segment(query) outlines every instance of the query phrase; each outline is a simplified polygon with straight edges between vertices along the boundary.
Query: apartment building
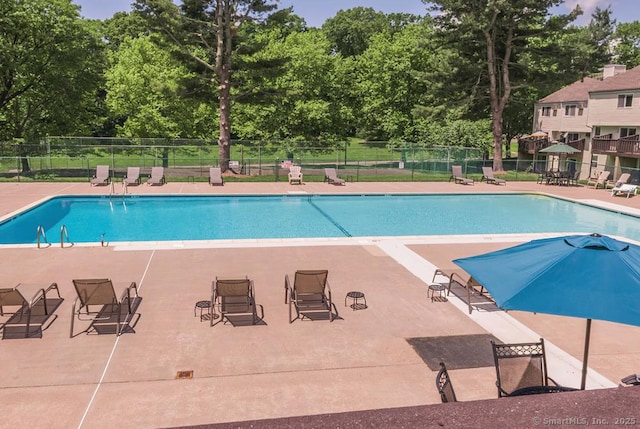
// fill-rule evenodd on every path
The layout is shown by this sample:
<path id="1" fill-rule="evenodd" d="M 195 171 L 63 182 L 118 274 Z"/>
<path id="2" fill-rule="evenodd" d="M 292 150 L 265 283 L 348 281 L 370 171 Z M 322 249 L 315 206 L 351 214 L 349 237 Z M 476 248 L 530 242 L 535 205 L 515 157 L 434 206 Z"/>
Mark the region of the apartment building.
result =
<path id="1" fill-rule="evenodd" d="M 563 141 L 580 151 L 567 156 L 581 171 L 580 177 L 584 179 L 604 169 L 612 171 L 612 177 L 616 178 L 623 172 L 632 173 L 632 183 L 640 183 L 640 135 L 640 66 L 629 70 L 622 65 L 608 65 L 604 69 L 601 77 L 596 78 L 586 77 L 551 94 L 538 101 L 535 106 L 532 135 L 519 140 L 519 158 L 523 160 L 545 159 L 539 151 L 558 141 Z"/>

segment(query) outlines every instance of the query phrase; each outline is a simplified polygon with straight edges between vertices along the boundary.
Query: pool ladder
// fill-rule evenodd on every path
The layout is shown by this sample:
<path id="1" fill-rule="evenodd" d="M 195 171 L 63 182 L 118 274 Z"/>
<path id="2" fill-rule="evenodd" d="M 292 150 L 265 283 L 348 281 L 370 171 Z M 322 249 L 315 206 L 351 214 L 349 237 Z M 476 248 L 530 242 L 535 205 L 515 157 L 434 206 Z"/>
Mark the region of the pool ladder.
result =
<path id="1" fill-rule="evenodd" d="M 42 225 L 38 225 L 36 232 L 37 238 L 37 247 L 41 249 L 41 243 L 43 242 L 47 244 L 47 248 L 51 246 L 47 239 L 45 230 Z M 60 231 L 60 247 L 64 249 L 64 243 L 66 238 L 66 242 L 73 246 L 73 243 L 70 241 L 68 231 L 66 225 L 62 225 Z"/>

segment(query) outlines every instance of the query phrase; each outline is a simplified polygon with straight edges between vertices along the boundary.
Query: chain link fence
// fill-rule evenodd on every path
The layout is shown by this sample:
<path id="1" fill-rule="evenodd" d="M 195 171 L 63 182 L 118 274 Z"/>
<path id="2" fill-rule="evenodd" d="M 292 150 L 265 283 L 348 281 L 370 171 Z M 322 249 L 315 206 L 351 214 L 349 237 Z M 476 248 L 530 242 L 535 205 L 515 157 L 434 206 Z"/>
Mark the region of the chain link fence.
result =
<path id="1" fill-rule="evenodd" d="M 367 142 L 352 143 L 338 142 L 325 143 L 292 141 L 235 141 L 231 144 L 230 170 L 227 180 L 259 181 L 287 181 L 288 165 L 302 165 L 305 181 L 324 181 L 324 168 L 331 167 L 337 169 L 339 176 L 351 181 L 449 181 L 451 165 L 462 165 L 465 175 L 478 180 L 482 177 L 482 166 L 492 166 L 492 161 L 481 149 L 457 147 L 426 147 L 413 143 Z M 128 167 L 140 167 L 143 175 L 148 175 L 154 166 L 164 166 L 167 181 L 208 181 L 209 167 L 220 165 L 218 143 L 211 140 L 109 138 L 82 137 L 49 137 L 36 142 L 0 142 L 0 179 L 6 181 L 88 181 L 95 173 L 96 165 L 109 165 L 112 177 L 117 180 L 125 176 Z M 511 158 L 503 160 L 507 180 L 536 180 L 538 172 L 546 169 L 544 160 L 534 162 Z M 589 165 L 589 171 L 609 169 L 607 165 Z M 571 168 L 585 170 L 581 165 L 574 163 Z M 633 177 L 640 176 L 635 171 Z"/>

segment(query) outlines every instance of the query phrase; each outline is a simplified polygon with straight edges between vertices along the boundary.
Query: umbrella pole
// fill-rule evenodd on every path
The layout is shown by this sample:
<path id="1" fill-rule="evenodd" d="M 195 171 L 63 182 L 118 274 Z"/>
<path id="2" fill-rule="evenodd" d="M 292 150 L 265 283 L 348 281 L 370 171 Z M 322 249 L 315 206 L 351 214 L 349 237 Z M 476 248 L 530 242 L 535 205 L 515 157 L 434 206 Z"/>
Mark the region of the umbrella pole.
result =
<path id="1" fill-rule="evenodd" d="M 592 319 L 587 319 L 585 338 L 584 350 L 583 359 L 582 378 L 581 383 L 581 390 L 585 390 L 588 365 L 588 358 L 590 341 L 590 337 L 591 325 Z"/>

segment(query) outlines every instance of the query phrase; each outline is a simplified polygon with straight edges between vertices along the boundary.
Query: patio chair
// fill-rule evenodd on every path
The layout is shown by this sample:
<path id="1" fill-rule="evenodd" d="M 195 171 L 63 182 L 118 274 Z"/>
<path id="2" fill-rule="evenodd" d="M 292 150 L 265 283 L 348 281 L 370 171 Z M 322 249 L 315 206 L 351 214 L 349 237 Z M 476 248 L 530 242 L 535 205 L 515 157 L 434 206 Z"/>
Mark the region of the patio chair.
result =
<path id="1" fill-rule="evenodd" d="M 506 186 L 506 180 L 499 178 L 494 177 L 494 173 L 492 167 L 487 166 L 483 166 L 482 168 L 483 172 L 483 177 L 481 178 L 481 182 L 486 180 L 487 183 L 496 184 L 496 185 L 505 184 Z"/>
<path id="2" fill-rule="evenodd" d="M 544 386 L 549 386 L 550 381 L 553 386 L 559 386 L 554 380 L 548 377 L 544 344 L 544 340 L 541 337 L 539 342 L 531 343 L 497 344 L 491 340 L 496 370 L 497 378 L 496 384 L 498 391 L 498 397 L 513 396 L 520 395 L 519 390 L 535 389 Z"/>
<path id="3" fill-rule="evenodd" d="M 128 167 L 127 169 L 127 173 L 123 181 L 127 186 L 135 185 L 139 185 L 141 183 L 140 172 L 140 167 Z"/>
<path id="4" fill-rule="evenodd" d="M 579 184 L 580 170 L 578 169 L 574 171 L 572 176 L 569 179 L 569 185 L 578 186 Z"/>
<path id="5" fill-rule="evenodd" d="M 285 275 L 285 303 L 289 303 L 289 322 L 291 323 L 298 318 L 302 319 L 307 318 L 311 320 L 327 317 L 331 323 L 334 319 L 331 289 L 328 280 L 328 270 L 298 270 L 295 274 L 293 284 L 290 280 L 288 275 Z M 293 309 L 295 309 L 296 317 L 293 317 Z"/>
<path id="6" fill-rule="evenodd" d="M 612 190 L 611 195 L 613 196 L 622 195 L 626 195 L 627 199 L 628 198 L 632 195 L 630 194 L 636 195 L 637 193 L 638 186 L 636 185 L 628 184 L 624 184 L 616 185 Z"/>
<path id="7" fill-rule="evenodd" d="M 91 179 L 90 183 L 92 186 L 99 185 L 106 185 L 110 183 L 110 167 L 107 165 L 98 165 L 96 168 L 96 172 L 95 176 Z"/>
<path id="8" fill-rule="evenodd" d="M 597 178 L 589 178 L 586 185 L 588 187 L 593 185 L 594 189 L 598 189 L 598 186 L 602 185 L 603 189 L 606 189 L 607 180 L 608 180 L 610 173 L 609 171 L 604 171 L 599 174 Z"/>
<path id="9" fill-rule="evenodd" d="M 247 277 L 243 278 L 224 279 L 215 277 L 217 278 L 212 283 L 212 310 L 211 327 L 222 322 L 228 322 L 235 326 L 250 323 L 248 324 L 255 325 L 264 317 L 262 306 L 256 305 L 253 281 Z M 261 315 L 258 317 L 257 306 L 261 308 Z"/>
<path id="10" fill-rule="evenodd" d="M 442 403 L 457 402 L 457 399 L 447 370 L 444 362 L 439 362 L 440 368 L 436 376 L 436 387 L 440 395 Z"/>
<path id="11" fill-rule="evenodd" d="M 74 337 L 74 323 L 76 318 L 82 321 L 90 321 L 89 327 L 83 332 L 114 333 L 119 336 L 126 331 L 133 332 L 134 317 L 142 299 L 138 294 L 136 282 L 132 282 L 124 289 L 119 298 L 116 294 L 113 283 L 110 279 L 74 279 L 73 283 L 77 296 L 73 303 L 70 331 L 70 337 Z"/>
<path id="12" fill-rule="evenodd" d="M 303 177 L 303 173 L 301 171 L 301 166 L 290 166 L 289 169 L 288 178 L 289 184 L 302 184 Z"/>
<path id="13" fill-rule="evenodd" d="M 221 169 L 220 167 L 210 167 L 209 170 L 209 184 L 213 186 L 214 185 L 223 185 L 223 179 Z"/>
<path id="14" fill-rule="evenodd" d="M 151 177 L 147 180 L 147 185 L 162 185 L 167 182 L 166 181 L 164 173 L 164 167 L 158 166 L 160 167 L 152 167 Z"/>
<path id="15" fill-rule="evenodd" d="M 470 184 L 474 184 L 474 180 L 469 178 L 464 177 L 462 171 L 462 166 L 458 166 L 454 165 L 452 167 L 452 174 L 450 177 L 449 182 L 454 179 L 454 183 L 459 184 L 463 184 L 467 185 Z"/>
<path id="16" fill-rule="evenodd" d="M 438 275 L 444 276 L 448 280 L 447 289 L 447 296 L 450 296 L 451 289 L 454 284 L 459 284 L 462 288 L 466 289 L 467 295 L 467 301 L 469 314 L 472 314 L 472 302 L 471 297 L 473 294 L 477 294 L 490 300 L 493 301 L 493 299 L 485 289 L 483 285 L 465 271 L 459 268 L 453 268 L 445 269 L 437 268 L 434 272 L 432 280 L 432 283 L 434 283 Z"/>
<path id="17" fill-rule="evenodd" d="M 2 338 L 26 338 L 41 337 L 43 332 L 58 316 L 52 317 L 53 313 L 62 302 L 57 283 L 51 283 L 47 288 L 42 287 L 20 284 L 12 288 L 0 288 L 0 316 L 7 317 L 5 321 L 0 319 L 0 330 L 2 330 Z M 54 291 L 56 296 L 51 296 Z"/>
<path id="18" fill-rule="evenodd" d="M 345 185 L 345 180 L 338 177 L 335 168 L 325 168 L 325 180 L 328 184 L 341 185 Z"/>
<path id="19" fill-rule="evenodd" d="M 630 173 L 622 173 L 615 183 L 613 188 L 622 186 L 623 184 L 627 184 L 630 178 Z"/>

